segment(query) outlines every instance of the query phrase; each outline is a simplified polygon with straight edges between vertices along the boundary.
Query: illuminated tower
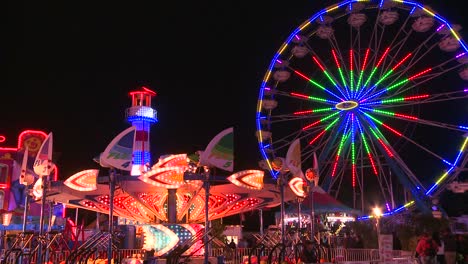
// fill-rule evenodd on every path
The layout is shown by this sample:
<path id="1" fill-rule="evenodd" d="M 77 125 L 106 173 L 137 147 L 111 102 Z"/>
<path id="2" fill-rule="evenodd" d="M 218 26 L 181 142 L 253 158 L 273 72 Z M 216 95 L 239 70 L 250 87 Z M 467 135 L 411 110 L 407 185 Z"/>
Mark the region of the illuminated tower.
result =
<path id="1" fill-rule="evenodd" d="M 133 176 L 138 176 L 143 172 L 147 170 L 148 166 L 151 162 L 150 147 L 149 137 L 151 124 L 157 122 L 157 111 L 151 107 L 151 98 L 157 93 L 145 87 L 141 87 L 141 89 L 129 93 L 132 99 L 132 103 L 131 107 L 126 109 L 126 120 L 136 127 L 135 139 L 133 151 L 133 156 L 131 174 Z"/>

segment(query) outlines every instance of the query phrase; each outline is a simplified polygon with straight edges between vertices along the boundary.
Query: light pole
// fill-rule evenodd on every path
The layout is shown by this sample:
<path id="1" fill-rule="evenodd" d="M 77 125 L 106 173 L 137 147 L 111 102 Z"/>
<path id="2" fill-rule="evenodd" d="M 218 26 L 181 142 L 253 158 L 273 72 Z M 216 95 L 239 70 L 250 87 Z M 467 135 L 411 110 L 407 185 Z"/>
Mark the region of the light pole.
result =
<path id="1" fill-rule="evenodd" d="M 373 212 L 373 216 L 375 219 L 376 223 L 377 241 L 379 249 L 380 249 L 380 240 L 379 242 L 380 236 L 380 219 L 382 216 L 382 211 L 380 207 L 374 207 L 372 211 Z M 380 253 L 380 250 L 379 251 Z"/>

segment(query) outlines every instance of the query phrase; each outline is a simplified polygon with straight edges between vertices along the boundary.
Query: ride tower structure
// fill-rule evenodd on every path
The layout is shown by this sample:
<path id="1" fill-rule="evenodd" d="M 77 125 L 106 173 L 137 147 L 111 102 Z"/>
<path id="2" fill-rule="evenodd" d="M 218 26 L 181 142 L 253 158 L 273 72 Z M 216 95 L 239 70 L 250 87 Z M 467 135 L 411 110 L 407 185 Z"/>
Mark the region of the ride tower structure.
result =
<path id="1" fill-rule="evenodd" d="M 158 122 L 157 115 L 157 111 L 151 107 L 152 97 L 156 96 L 157 93 L 144 86 L 143 86 L 138 90 L 129 93 L 132 99 L 131 107 L 126 109 L 126 120 L 136 128 L 132 160 L 132 167 L 130 172 L 132 176 L 138 176 L 147 171 L 151 163 L 150 142 L 150 128 L 152 124 Z"/>

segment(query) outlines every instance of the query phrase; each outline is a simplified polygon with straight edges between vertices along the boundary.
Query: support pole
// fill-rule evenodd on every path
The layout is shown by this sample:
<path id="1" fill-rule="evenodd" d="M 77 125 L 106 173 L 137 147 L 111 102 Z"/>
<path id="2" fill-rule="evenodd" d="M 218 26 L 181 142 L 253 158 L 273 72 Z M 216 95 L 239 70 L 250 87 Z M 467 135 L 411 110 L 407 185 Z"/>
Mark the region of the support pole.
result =
<path id="1" fill-rule="evenodd" d="M 279 180 L 280 184 L 280 188 L 281 208 L 281 241 L 283 245 L 286 245 L 285 226 L 285 199 L 284 194 L 285 190 L 284 177 L 285 176 L 284 174 L 280 174 Z M 281 254 L 281 261 L 285 260 L 284 259 L 284 254 Z"/>
<path id="2" fill-rule="evenodd" d="M 113 243 L 113 233 L 114 225 L 113 221 L 114 201 L 115 181 L 115 177 L 116 177 L 114 168 L 110 169 L 109 181 L 109 185 L 110 189 L 109 194 L 109 217 L 108 228 L 109 233 L 108 250 L 108 262 L 106 263 L 112 263 L 112 259 L 113 247 L 112 249 Z"/>
<path id="3" fill-rule="evenodd" d="M 205 193 L 205 226 L 204 247 L 204 251 L 205 249 L 204 256 L 204 263 L 207 264 L 209 263 L 209 247 L 208 242 L 209 244 L 208 232 L 210 227 L 209 226 L 209 194 L 210 184 L 209 179 L 210 173 L 209 171 L 205 171 L 205 175 L 206 177 L 204 181 Z"/>
<path id="4" fill-rule="evenodd" d="M 46 238 L 45 241 L 46 248 L 45 249 L 45 263 L 47 263 L 49 259 L 50 251 L 48 247 L 47 246 L 50 240 L 50 231 L 52 230 L 52 226 L 54 221 L 53 210 L 52 202 L 49 202 L 49 210 L 48 223 L 47 232 L 45 238 Z"/>
<path id="5" fill-rule="evenodd" d="M 42 182 L 42 191 L 41 208 L 40 213 L 39 234 L 39 247 L 37 253 L 37 264 L 42 264 L 43 262 L 43 245 L 45 241 L 44 240 L 44 223 L 45 211 L 47 184 L 47 175 L 43 175 L 41 176 Z"/>
<path id="6" fill-rule="evenodd" d="M 261 209 L 259 209 L 260 226 L 260 234 L 262 237 L 264 233 L 263 228 L 263 210 Z"/>
<path id="7" fill-rule="evenodd" d="M 298 232 L 297 230 L 298 234 L 299 234 L 301 227 L 301 198 L 298 197 L 297 199 L 298 205 Z"/>
<path id="8" fill-rule="evenodd" d="M 310 199 L 311 217 L 311 236 L 311 240 L 314 241 L 315 241 L 315 216 L 314 199 L 314 186 L 315 188 L 313 181 L 311 183 L 310 195 L 311 199 Z"/>
<path id="9" fill-rule="evenodd" d="M 23 248 L 25 240 L 25 233 L 27 225 L 28 212 L 29 204 L 29 185 L 25 185 L 26 191 L 24 205 L 23 219 L 22 228 L 22 233 L 23 235 L 21 239 L 21 248 Z M 23 259 L 22 253 L 19 257 L 18 261 L 20 261 L 17 263 L 22 263 L 22 257 Z"/>

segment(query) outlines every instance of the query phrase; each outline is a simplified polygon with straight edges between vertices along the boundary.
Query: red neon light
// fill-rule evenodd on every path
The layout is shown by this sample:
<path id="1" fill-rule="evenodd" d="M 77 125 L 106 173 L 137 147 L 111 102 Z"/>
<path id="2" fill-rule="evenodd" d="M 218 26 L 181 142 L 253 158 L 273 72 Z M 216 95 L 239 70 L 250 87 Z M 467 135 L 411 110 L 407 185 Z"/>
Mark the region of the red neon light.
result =
<path id="1" fill-rule="evenodd" d="M 21 132 L 18 138 L 18 147 L 16 148 L 20 148 L 24 140 L 24 137 L 28 134 L 40 134 L 38 135 L 43 136 L 43 141 L 47 136 L 47 134 L 45 132 L 36 130 L 26 130 L 22 132 Z"/>
<path id="2" fill-rule="evenodd" d="M 394 133 L 399 136 L 402 136 L 402 133 L 399 132 L 394 129 L 383 123 L 382 122 L 382 126 L 386 128 Z"/>
<path id="3" fill-rule="evenodd" d="M 144 86 L 143 86 L 141 91 L 135 91 L 129 92 L 129 95 L 133 95 L 132 96 L 136 94 L 148 94 L 152 96 L 155 96 L 156 94 L 156 92 L 155 92 Z"/>
<path id="4" fill-rule="evenodd" d="M 370 161 L 375 175 L 377 176 L 378 174 L 375 164 L 370 153 L 368 153 L 368 156 Z"/>
<path id="5" fill-rule="evenodd" d="M 5 136 L 0 135 L 0 143 L 5 142 L 6 138 Z"/>
<path id="6" fill-rule="evenodd" d="M 368 57 L 370 51 L 369 47 L 366 51 L 366 52 L 363 65 L 362 68 L 362 70 L 363 72 L 367 63 Z"/>
<path id="7" fill-rule="evenodd" d="M 430 69 L 427 69 L 423 71 L 408 78 L 408 80 L 411 80 L 420 76 L 432 70 L 432 68 L 428 68 Z"/>
<path id="8" fill-rule="evenodd" d="M 380 67 L 379 66 L 383 60 L 385 56 L 386 56 L 389 51 L 389 48 L 387 48 L 384 53 L 375 67 L 378 68 L 376 67 Z"/>
<path id="9" fill-rule="evenodd" d="M 315 62 L 319 67 L 322 71 L 325 71 L 324 67 L 323 67 L 315 56 L 313 56 L 313 59 Z"/>
<path id="10" fill-rule="evenodd" d="M 425 95 L 412 96 L 408 97 L 404 97 L 404 99 L 405 101 L 419 99 L 428 98 L 429 96 L 429 94 L 423 94 Z"/>
<path id="11" fill-rule="evenodd" d="M 301 94 L 295 93 L 289 93 L 293 96 L 295 96 L 299 97 L 309 99 L 309 96 Z"/>
<path id="12" fill-rule="evenodd" d="M 322 121 L 320 120 L 317 121 L 302 128 L 302 130 L 306 130 L 320 123 Z"/>
<path id="13" fill-rule="evenodd" d="M 156 95 L 156 92 L 151 90 L 151 89 L 148 88 L 144 86 L 143 85 L 142 89 L 147 92 L 154 96 Z"/>
<path id="14" fill-rule="evenodd" d="M 300 115 L 313 113 L 313 110 L 307 110 L 305 111 L 298 111 L 293 113 L 293 115 Z"/>
<path id="15" fill-rule="evenodd" d="M 378 139 L 378 142 L 382 144 L 380 145 L 382 145 L 389 156 L 392 157 L 394 156 L 392 152 L 388 149 L 387 145 L 380 139 Z"/>
<path id="16" fill-rule="evenodd" d="M 352 187 L 354 188 L 356 185 L 356 168 L 355 164 L 352 164 Z"/>
<path id="17" fill-rule="evenodd" d="M 319 133 L 316 137 L 309 142 L 309 145 L 313 144 L 316 140 L 322 136 L 327 130 L 323 130 L 323 131 Z"/>
<path id="18" fill-rule="evenodd" d="M 353 52 L 354 51 L 350 50 L 350 71 L 353 71 Z"/>
<path id="19" fill-rule="evenodd" d="M 401 117 L 413 120 L 418 120 L 418 118 L 413 116 L 410 116 L 396 113 L 394 115 L 398 117 Z"/>
<path id="20" fill-rule="evenodd" d="M 410 53 L 400 61 L 397 65 L 392 68 L 392 72 L 393 71 L 398 67 L 413 54 Z"/>
<path id="21" fill-rule="evenodd" d="M 309 78 L 298 71 L 296 70 L 293 71 L 300 76 L 308 81 L 310 81 L 310 78 Z"/>
<path id="22" fill-rule="evenodd" d="M 334 58 L 336 64 L 339 69 L 340 67 L 340 65 L 335 52 L 332 48 L 332 54 Z"/>
<path id="23" fill-rule="evenodd" d="M 335 159 L 335 160 L 332 172 L 332 177 L 336 176 L 335 175 L 338 162 L 340 156 L 338 154 Z"/>

